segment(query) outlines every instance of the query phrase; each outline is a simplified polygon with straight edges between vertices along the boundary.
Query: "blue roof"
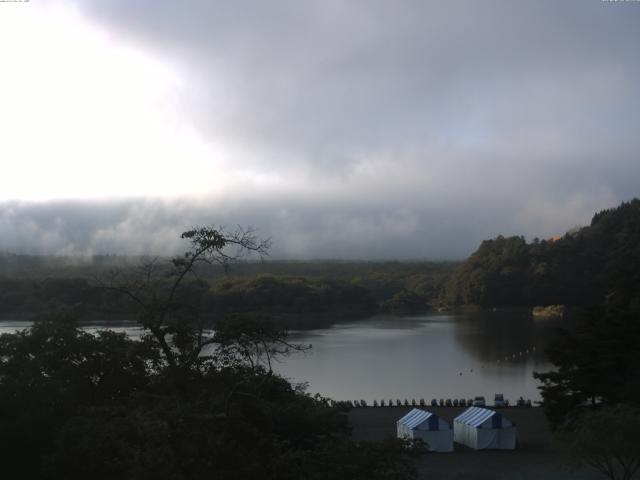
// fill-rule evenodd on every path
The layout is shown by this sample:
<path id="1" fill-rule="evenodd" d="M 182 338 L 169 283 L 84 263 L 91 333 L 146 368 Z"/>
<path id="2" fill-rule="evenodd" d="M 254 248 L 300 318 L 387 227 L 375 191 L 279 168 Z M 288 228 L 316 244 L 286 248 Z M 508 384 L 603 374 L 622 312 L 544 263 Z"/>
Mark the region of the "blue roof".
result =
<path id="1" fill-rule="evenodd" d="M 432 417 L 437 418 L 433 413 L 418 409 L 415 408 L 396 422 L 404 425 L 410 429 L 415 429 L 428 420 Z"/>
<path id="2" fill-rule="evenodd" d="M 470 407 L 457 417 L 453 421 L 476 427 L 480 426 L 483 423 L 489 418 L 496 414 L 497 412 L 488 409 L 477 407 Z"/>

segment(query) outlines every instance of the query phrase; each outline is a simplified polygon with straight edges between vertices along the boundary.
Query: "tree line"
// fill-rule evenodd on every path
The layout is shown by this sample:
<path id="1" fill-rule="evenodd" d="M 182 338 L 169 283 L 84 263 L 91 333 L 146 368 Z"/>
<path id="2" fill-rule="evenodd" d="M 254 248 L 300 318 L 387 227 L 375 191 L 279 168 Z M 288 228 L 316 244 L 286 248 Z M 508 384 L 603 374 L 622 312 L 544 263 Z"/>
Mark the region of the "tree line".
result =
<path id="1" fill-rule="evenodd" d="M 576 311 L 577 326 L 561 328 L 546 352 L 555 367 L 552 371 L 535 373 L 535 377 L 540 381 L 543 407 L 552 427 L 569 450 L 581 464 L 590 466 L 611 480 L 632 480 L 640 471 L 640 441 L 635 433 L 640 426 L 640 273 L 640 201 L 634 200 L 613 209 L 604 211 L 595 215 L 589 227 L 561 240 L 550 250 L 559 252 L 559 267 L 585 276 L 575 282 L 585 288 L 584 296 L 572 291 L 574 285 L 567 287 L 580 307 Z M 573 252 L 573 262 L 567 262 L 567 252 Z"/>
<path id="2" fill-rule="evenodd" d="M 369 316 L 379 311 L 402 313 L 421 313 L 440 303 L 446 281 L 456 264 L 424 262 L 328 262 L 239 261 L 232 269 L 216 268 L 212 264 L 199 267 L 199 284 L 191 287 L 207 290 L 200 307 L 211 313 L 210 320 L 214 321 L 216 316 L 232 311 L 260 311 L 279 316 L 289 324 L 296 323 L 299 328 L 312 321 L 311 316 L 329 315 L 352 318 Z M 134 309 L 130 298 L 102 287 L 103 280 L 115 272 L 134 272 L 142 264 L 155 263 L 158 268 L 169 263 L 169 259 L 138 257 L 107 257 L 71 263 L 63 259 L 0 255 L 0 264 L 4 263 L 0 280 L 0 318 L 26 318 L 52 311 L 67 310 L 82 320 L 104 320 L 130 318 Z"/>
<path id="3" fill-rule="evenodd" d="M 627 296 L 637 291 L 640 285 L 640 200 L 634 199 L 617 207 L 595 214 L 589 226 L 572 230 L 560 238 L 545 240 L 534 239 L 530 244 L 522 237 L 507 237 L 499 236 L 495 239 L 483 241 L 477 250 L 461 265 L 456 269 L 447 284 L 446 301 L 452 304 L 471 304 L 483 306 L 527 306 L 557 304 L 564 304 L 572 306 L 585 306 L 597 304 L 606 296 L 615 292 Z"/>

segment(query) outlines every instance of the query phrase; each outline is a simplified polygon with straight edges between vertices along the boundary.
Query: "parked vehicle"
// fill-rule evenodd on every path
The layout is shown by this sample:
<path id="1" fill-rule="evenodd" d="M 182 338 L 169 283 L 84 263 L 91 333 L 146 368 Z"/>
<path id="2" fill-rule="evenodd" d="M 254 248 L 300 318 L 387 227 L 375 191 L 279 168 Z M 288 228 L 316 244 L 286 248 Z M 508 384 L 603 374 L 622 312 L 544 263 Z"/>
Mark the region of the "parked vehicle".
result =
<path id="1" fill-rule="evenodd" d="M 435 407 L 436 405 L 437 407 L 438 403 L 436 399 L 434 397 L 431 401 L 431 406 Z"/>
<path id="2" fill-rule="evenodd" d="M 462 407 L 466 407 L 467 405 L 466 399 L 462 398 L 461 400 L 460 398 L 459 405 Z"/>
<path id="3" fill-rule="evenodd" d="M 452 402 L 451 399 L 446 399 L 445 404 L 446 407 L 450 407 L 452 406 Z"/>
<path id="4" fill-rule="evenodd" d="M 486 405 L 485 397 L 481 396 L 478 396 L 474 397 L 472 405 L 476 407 L 485 407 Z"/>
<path id="5" fill-rule="evenodd" d="M 459 405 L 459 401 L 458 399 L 454 399 L 453 401 L 453 405 L 454 407 L 458 407 Z"/>
<path id="6" fill-rule="evenodd" d="M 496 393 L 494 399 L 494 407 L 497 408 L 501 408 L 506 407 L 506 403 L 503 394 Z"/>

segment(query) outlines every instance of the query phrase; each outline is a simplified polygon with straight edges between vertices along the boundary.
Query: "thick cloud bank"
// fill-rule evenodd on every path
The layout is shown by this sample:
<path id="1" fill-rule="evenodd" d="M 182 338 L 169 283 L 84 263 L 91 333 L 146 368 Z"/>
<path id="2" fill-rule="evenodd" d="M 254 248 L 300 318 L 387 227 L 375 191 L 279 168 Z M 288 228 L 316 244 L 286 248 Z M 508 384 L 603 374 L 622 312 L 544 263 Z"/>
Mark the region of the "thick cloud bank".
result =
<path id="1" fill-rule="evenodd" d="M 35 203 L 20 195 L 0 196 L 0 249 L 25 252 L 73 253 L 164 253 L 179 248 L 176 234 L 194 224 L 253 225 L 274 240 L 274 256 L 296 258 L 462 258 L 483 239 L 502 233 L 547 237 L 588 222 L 593 213 L 640 194 L 640 54 L 640 3 L 580 0 L 523 2 L 503 1 L 299 1 L 194 1 L 68 0 L 41 4 L 74 7 L 77 17 L 103 32 L 99 45 L 114 45 L 149 55 L 179 76 L 165 112 L 181 133 L 174 140 L 165 124 L 130 135 L 110 119 L 95 138 L 95 157 L 87 145 L 71 174 L 90 193 L 98 171 L 108 172 L 110 152 L 115 152 L 127 184 L 117 199 L 88 201 L 70 193 L 71 200 Z M 66 154 L 52 141 L 46 170 L 54 178 L 56 162 L 63 162 Z M 136 102 L 153 78 L 141 77 L 121 108 Z M 134 119 L 156 119 L 144 104 Z M 163 158 L 156 177 L 151 154 Z M 18 178 L 5 183 L 9 189 L 30 179 Z M 128 158 L 127 140 L 137 145 Z M 109 177 L 117 190 L 117 174 Z M 129 84 L 120 78 L 119 89 Z"/>
<path id="2" fill-rule="evenodd" d="M 481 240 L 502 233 L 545 237 L 563 232 L 577 222 L 585 225 L 590 219 L 593 209 L 602 198 L 575 197 L 564 202 L 560 209 L 553 199 L 539 198 L 523 205 L 514 217 L 512 205 L 504 203 L 502 198 L 491 204 L 453 204 L 446 207 L 440 203 L 418 204 L 413 208 L 400 205 L 389 205 L 336 202 L 305 203 L 296 198 L 276 198 L 262 202 L 238 202 L 226 207 L 208 198 L 177 200 L 131 200 L 111 202 L 0 203 L 0 249 L 12 252 L 62 255 L 125 254 L 172 254 L 181 252 L 185 247 L 179 239 L 179 233 L 197 225 L 218 225 L 232 229 L 237 225 L 255 227 L 262 238 L 270 237 L 273 242 L 271 257 L 295 259 L 323 258 L 346 259 L 461 259 L 475 249 Z"/>

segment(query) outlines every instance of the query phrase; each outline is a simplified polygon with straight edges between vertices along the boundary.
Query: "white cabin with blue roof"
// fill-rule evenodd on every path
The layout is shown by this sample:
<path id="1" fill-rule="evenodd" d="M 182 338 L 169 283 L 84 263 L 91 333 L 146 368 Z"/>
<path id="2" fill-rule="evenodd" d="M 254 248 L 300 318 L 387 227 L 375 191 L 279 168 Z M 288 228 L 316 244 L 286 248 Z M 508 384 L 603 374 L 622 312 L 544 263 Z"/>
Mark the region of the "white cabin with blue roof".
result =
<path id="1" fill-rule="evenodd" d="M 453 431 L 448 423 L 432 413 L 424 410 L 414 408 L 408 413 L 397 421 L 397 434 L 398 438 L 413 439 L 413 440 L 420 439 L 426 443 L 429 451 L 438 452 L 453 452 Z"/>
<path id="2" fill-rule="evenodd" d="M 470 407 L 454 419 L 454 441 L 476 450 L 487 449 L 515 449 L 516 445 L 516 426 L 508 419 L 498 412 L 493 410 L 477 407 Z"/>

